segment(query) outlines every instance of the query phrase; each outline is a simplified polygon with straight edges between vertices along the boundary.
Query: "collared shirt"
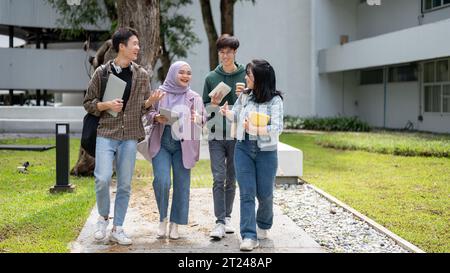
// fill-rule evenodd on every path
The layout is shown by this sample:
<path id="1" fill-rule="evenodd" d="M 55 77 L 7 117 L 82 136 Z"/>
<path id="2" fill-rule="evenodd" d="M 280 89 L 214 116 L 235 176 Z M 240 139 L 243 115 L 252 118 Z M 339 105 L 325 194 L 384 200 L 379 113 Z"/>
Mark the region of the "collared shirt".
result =
<path id="1" fill-rule="evenodd" d="M 245 129 L 242 125 L 247 117 L 248 119 L 251 112 L 256 112 L 263 113 L 271 117 L 267 126 L 268 135 L 262 136 L 249 136 L 253 140 L 257 140 L 258 146 L 262 149 L 268 149 L 266 150 L 276 149 L 278 143 L 279 137 L 283 130 L 283 122 L 284 112 L 283 101 L 280 96 L 275 96 L 269 102 L 263 103 L 258 103 L 252 100 L 253 92 L 248 95 L 242 93 L 231 110 L 234 112 L 234 121 L 237 122 L 237 140 L 245 140 Z"/>
<path id="2" fill-rule="evenodd" d="M 89 83 L 87 91 L 84 100 L 84 107 L 87 112 L 100 117 L 99 124 L 96 135 L 117 140 L 140 140 L 144 139 L 145 134 L 142 122 L 142 116 L 146 114 L 151 108 L 145 109 L 145 101 L 149 98 L 151 91 L 149 74 L 144 68 L 132 62 L 131 66 L 132 78 L 131 93 L 125 109 L 119 113 L 115 118 L 106 111 L 98 112 L 97 103 L 100 102 L 100 95 L 102 68 L 98 67 Z M 111 60 L 105 64 L 108 73 L 112 73 L 111 68 Z"/>

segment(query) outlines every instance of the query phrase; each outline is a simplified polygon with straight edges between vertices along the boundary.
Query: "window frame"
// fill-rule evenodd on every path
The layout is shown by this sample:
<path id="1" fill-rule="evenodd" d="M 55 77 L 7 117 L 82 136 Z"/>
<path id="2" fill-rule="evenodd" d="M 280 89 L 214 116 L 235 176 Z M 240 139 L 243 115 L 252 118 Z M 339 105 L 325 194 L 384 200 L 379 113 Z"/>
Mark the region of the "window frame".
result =
<path id="1" fill-rule="evenodd" d="M 378 85 L 382 85 L 384 84 L 386 80 L 385 69 L 384 67 L 374 67 L 376 68 L 363 69 L 359 71 L 359 85 L 361 86 Z M 366 72 L 373 72 L 376 71 L 381 71 L 382 75 L 382 79 L 381 82 L 377 82 L 373 83 L 374 82 L 368 83 L 364 83 L 362 82 L 363 76 L 362 74 Z"/>
<path id="2" fill-rule="evenodd" d="M 444 58 L 442 59 L 437 59 L 433 60 L 425 61 L 421 63 L 421 70 L 420 77 L 422 96 L 422 112 L 424 115 L 445 116 L 450 116 L 450 112 L 444 112 L 444 86 L 450 85 L 450 58 Z M 426 87 L 434 87 L 439 85 L 440 89 L 440 101 L 439 112 L 427 112 L 425 103 L 426 101 L 425 96 L 426 98 Z M 442 61 L 448 61 L 448 77 L 447 81 L 437 81 L 438 69 L 438 63 Z M 425 82 L 425 65 L 429 64 L 434 63 L 434 80 L 431 82 Z"/>
<path id="3" fill-rule="evenodd" d="M 441 5 L 440 6 L 428 9 L 426 9 L 426 1 L 428 0 L 422 0 L 422 13 L 427 13 L 442 9 L 448 8 L 450 7 L 450 3 L 446 4 L 444 4 L 443 0 L 439 0 L 441 1 Z"/>
<path id="4" fill-rule="evenodd" d="M 419 67 L 418 63 L 413 63 L 408 63 L 393 65 L 387 67 L 388 71 L 387 72 L 387 83 L 391 84 L 400 83 L 404 83 L 417 82 L 420 80 L 419 73 Z M 411 67 L 414 69 L 414 73 L 415 79 L 411 80 L 391 80 L 391 71 L 393 71 L 397 72 L 398 70 L 395 69 L 402 68 L 403 67 Z"/>

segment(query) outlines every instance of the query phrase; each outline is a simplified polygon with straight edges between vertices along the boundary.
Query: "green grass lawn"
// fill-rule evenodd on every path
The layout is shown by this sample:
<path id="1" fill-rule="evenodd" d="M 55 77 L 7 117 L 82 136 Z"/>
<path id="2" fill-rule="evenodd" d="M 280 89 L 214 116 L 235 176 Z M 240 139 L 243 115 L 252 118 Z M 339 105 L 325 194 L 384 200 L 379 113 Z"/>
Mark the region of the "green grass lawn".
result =
<path id="1" fill-rule="evenodd" d="M 315 142 L 319 135 L 283 134 L 280 140 L 304 151 L 304 179 L 338 198 L 419 247 L 428 252 L 450 252 L 450 159 L 430 157 L 406 157 L 360 151 L 345 151 L 321 147 Z M 95 203 L 94 178 L 71 178 L 70 183 L 77 185 L 75 193 L 50 195 L 48 189 L 55 184 L 55 149 L 44 152 L 32 152 L 0 151 L 0 252 L 69 252 L 68 244 L 76 239 Z M 145 161 L 137 161 L 132 190 L 148 190 L 152 180 L 152 171 L 151 164 Z M 192 187 L 212 187 L 212 178 L 209 162 L 204 160 L 199 162 L 192 172 Z M 0 140 L 0 144 L 54 144 L 54 139 L 22 139 L 20 140 Z M 79 140 L 71 138 L 71 167 L 75 164 L 78 154 Z M 27 160 L 31 163 L 28 174 L 19 174 L 15 168 Z"/>
<path id="2" fill-rule="evenodd" d="M 304 179 L 331 194 L 427 252 L 450 252 L 450 158 L 421 157 L 407 157 L 373 153 L 362 151 L 346 151 L 324 148 L 315 143 L 316 138 L 323 138 L 318 135 L 290 134 L 281 135 L 281 141 L 302 150 L 304 154 Z M 382 145 L 373 141 L 375 145 Z"/>
<path id="3" fill-rule="evenodd" d="M 92 209 L 95 204 L 94 179 L 70 177 L 70 183 L 76 185 L 75 193 L 49 194 L 49 188 L 56 184 L 55 149 L 43 152 L 17 151 L 0 151 L 0 252 L 69 252 L 68 244 L 76 239 Z M 138 160 L 136 164 L 136 170 L 133 182 L 133 190 L 147 190 L 153 178 L 151 164 L 146 161 Z M 208 160 L 199 162 L 192 172 L 192 188 L 209 187 L 213 184 Z M 55 144 L 54 138 L 46 139 L 35 139 L 0 140 L 0 144 L 40 145 Z M 70 167 L 74 166 L 78 157 L 79 139 L 71 138 L 70 143 Z M 18 173 L 16 168 L 26 161 L 30 162 L 29 173 L 25 174 Z"/>
<path id="4" fill-rule="evenodd" d="M 95 202 L 94 184 L 92 179 L 70 177 L 70 183 L 76 185 L 76 191 L 72 194 L 63 193 L 59 194 L 49 194 L 49 188 L 56 184 L 55 149 L 43 152 L 15 151 L 0 151 L 0 252 L 68 252 L 68 244 L 77 237 L 87 218 Z M 0 140 L 0 144 L 55 144 L 55 139 L 21 139 L 19 140 Z M 71 139 L 71 146 L 70 153 L 71 167 L 75 164 L 78 154 L 79 140 Z M 28 174 L 18 174 L 16 167 L 27 161 L 30 163 Z"/>

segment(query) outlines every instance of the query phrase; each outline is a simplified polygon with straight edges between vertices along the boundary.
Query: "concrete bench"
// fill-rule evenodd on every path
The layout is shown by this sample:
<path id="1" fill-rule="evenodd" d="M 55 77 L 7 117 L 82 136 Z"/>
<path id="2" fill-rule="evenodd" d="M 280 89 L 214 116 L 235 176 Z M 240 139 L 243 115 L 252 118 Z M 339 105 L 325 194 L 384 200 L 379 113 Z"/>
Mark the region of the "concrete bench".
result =
<path id="1" fill-rule="evenodd" d="M 278 145 L 278 168 L 276 176 L 276 184 L 298 184 L 300 181 L 300 179 L 303 175 L 303 152 L 300 150 L 289 145 L 279 142 Z"/>

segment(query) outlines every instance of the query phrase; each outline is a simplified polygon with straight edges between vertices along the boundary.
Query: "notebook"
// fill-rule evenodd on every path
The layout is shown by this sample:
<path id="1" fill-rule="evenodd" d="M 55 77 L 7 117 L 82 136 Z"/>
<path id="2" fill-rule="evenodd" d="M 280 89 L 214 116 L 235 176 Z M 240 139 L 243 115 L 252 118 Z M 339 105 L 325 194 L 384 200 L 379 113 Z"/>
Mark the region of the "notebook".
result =
<path id="1" fill-rule="evenodd" d="M 231 91 L 231 87 L 224 83 L 225 82 L 221 82 L 209 93 L 209 97 L 211 97 L 211 98 L 216 94 L 220 94 L 220 100 L 222 101 L 225 96 Z"/>
<path id="2" fill-rule="evenodd" d="M 110 73 L 103 98 L 103 102 L 110 101 L 111 101 L 115 99 L 122 99 L 126 86 L 126 82 L 116 76 L 112 73 Z M 115 117 L 119 114 L 111 110 L 107 110 L 108 113 Z"/>
<path id="3" fill-rule="evenodd" d="M 163 108 L 160 108 L 160 114 L 168 119 L 167 125 L 173 125 L 179 118 L 180 117 L 179 113 L 171 111 L 171 110 Z"/>

